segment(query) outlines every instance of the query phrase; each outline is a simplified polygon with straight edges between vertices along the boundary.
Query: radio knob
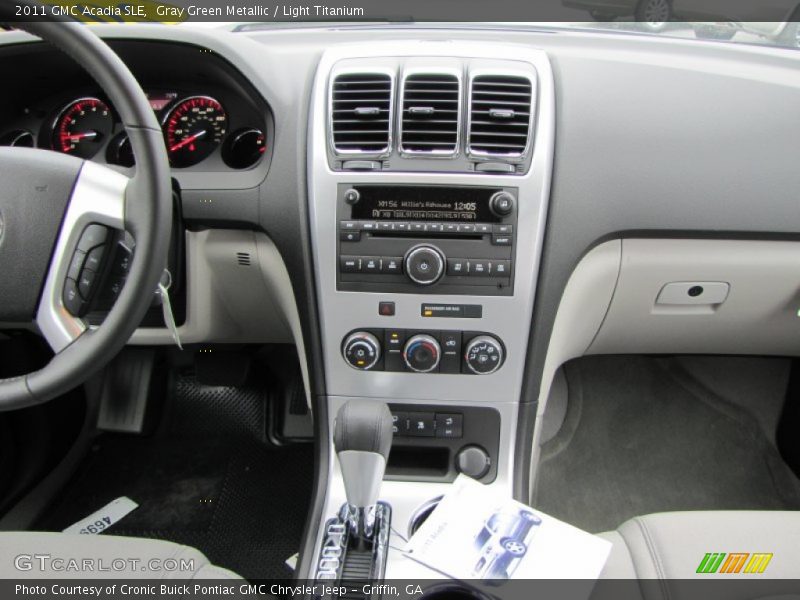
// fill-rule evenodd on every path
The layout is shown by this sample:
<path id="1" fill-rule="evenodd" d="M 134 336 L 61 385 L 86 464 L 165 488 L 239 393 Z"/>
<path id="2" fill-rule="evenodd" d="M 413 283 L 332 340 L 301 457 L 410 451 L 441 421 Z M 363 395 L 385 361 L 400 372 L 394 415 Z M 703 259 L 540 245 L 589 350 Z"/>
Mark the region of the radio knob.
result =
<path id="1" fill-rule="evenodd" d="M 366 371 L 372 368 L 379 361 L 381 354 L 381 346 L 377 338 L 372 333 L 360 331 L 350 334 L 345 340 L 342 347 L 342 353 L 345 360 L 350 366 L 358 370 Z"/>
<path id="2" fill-rule="evenodd" d="M 350 188 L 344 192 L 344 199 L 347 204 L 351 205 L 355 205 L 359 202 L 361 197 L 359 191 L 353 188 Z"/>
<path id="3" fill-rule="evenodd" d="M 441 349 L 439 344 L 436 339 L 429 335 L 423 334 L 419 334 L 414 336 L 408 340 L 404 347 L 403 356 L 405 362 L 409 369 L 416 372 L 425 373 L 432 371 L 439 365 L 441 353 Z"/>
<path id="4" fill-rule="evenodd" d="M 445 258 L 443 253 L 439 249 L 434 246 L 428 245 L 419 245 L 410 249 L 406 255 L 404 261 L 405 272 L 411 280 L 420 285 L 430 285 L 435 283 L 442 277 L 445 267 Z"/>
<path id="5" fill-rule="evenodd" d="M 503 347 L 497 339 L 491 336 L 483 335 L 474 338 L 467 343 L 465 350 L 464 358 L 467 366 L 473 373 L 480 375 L 485 375 L 493 373 L 499 369 L 503 362 L 504 358 Z"/>
<path id="6" fill-rule="evenodd" d="M 492 195 L 489 202 L 489 208 L 497 217 L 504 217 L 509 215 L 513 212 L 514 200 L 514 195 L 504 191 L 499 191 Z"/>

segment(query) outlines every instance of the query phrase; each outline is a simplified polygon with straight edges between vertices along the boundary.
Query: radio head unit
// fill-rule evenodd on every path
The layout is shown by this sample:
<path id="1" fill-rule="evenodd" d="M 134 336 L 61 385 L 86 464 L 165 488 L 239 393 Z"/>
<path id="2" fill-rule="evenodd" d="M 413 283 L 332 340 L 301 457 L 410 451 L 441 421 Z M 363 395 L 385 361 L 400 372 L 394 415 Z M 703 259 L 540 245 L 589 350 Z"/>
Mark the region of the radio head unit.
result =
<path id="1" fill-rule="evenodd" d="M 513 295 L 513 261 L 518 195 L 517 188 L 478 186 L 445 186 L 342 184 L 337 191 L 338 258 L 337 289 L 347 291 L 419 293 L 426 288 L 439 294 Z"/>

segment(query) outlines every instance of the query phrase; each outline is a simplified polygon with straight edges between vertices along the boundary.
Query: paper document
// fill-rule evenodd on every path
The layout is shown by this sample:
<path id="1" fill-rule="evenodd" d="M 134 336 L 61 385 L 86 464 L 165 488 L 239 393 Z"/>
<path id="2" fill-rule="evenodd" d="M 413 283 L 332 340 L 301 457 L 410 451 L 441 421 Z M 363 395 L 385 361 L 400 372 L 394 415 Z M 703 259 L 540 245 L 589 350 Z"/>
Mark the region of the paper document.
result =
<path id="1" fill-rule="evenodd" d="M 459 476 L 438 506 L 409 541 L 405 551 L 408 556 L 448 576 L 462 580 L 485 580 L 493 586 L 509 579 L 596 579 L 603 569 L 611 548 L 611 543 L 508 498 L 500 496 L 490 487 L 464 476 Z"/>

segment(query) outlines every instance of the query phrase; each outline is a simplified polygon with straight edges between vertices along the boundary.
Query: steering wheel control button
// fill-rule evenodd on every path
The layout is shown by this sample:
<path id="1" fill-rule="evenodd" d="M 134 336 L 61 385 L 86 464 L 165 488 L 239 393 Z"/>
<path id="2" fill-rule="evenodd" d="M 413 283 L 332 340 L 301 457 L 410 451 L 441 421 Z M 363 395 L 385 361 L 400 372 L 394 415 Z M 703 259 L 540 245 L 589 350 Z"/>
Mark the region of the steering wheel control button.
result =
<path id="1" fill-rule="evenodd" d="M 355 369 L 365 371 L 374 367 L 379 361 L 381 354 L 381 345 L 377 338 L 372 334 L 368 332 L 359 331 L 351 334 L 347 337 L 343 345 L 342 353 L 345 360 L 349 365 Z"/>
<path id="2" fill-rule="evenodd" d="M 404 261 L 405 271 L 406 275 L 414 282 L 420 285 L 430 285 L 436 283 L 442 276 L 445 269 L 446 262 L 443 254 L 439 249 L 434 246 L 428 245 L 421 245 L 413 247 L 406 255 Z"/>
<path id="3" fill-rule="evenodd" d="M 441 349 L 438 341 L 433 337 L 427 334 L 419 334 L 413 336 L 406 342 L 403 353 L 403 358 L 407 367 L 411 370 L 418 373 L 428 373 L 434 371 L 439 365 L 441 354 Z"/>
<path id="4" fill-rule="evenodd" d="M 498 217 L 504 217 L 509 215 L 513 212 L 514 204 L 514 198 L 510 193 L 503 191 L 499 191 L 492 195 L 489 201 L 490 210 Z"/>
<path id="5" fill-rule="evenodd" d="M 379 302 L 378 308 L 378 312 L 380 316 L 395 316 L 396 307 L 395 302 Z"/>
<path id="6" fill-rule="evenodd" d="M 95 272 L 84 268 L 78 281 L 78 289 L 80 294 L 83 299 L 88 301 L 90 299 L 95 279 Z"/>
<path id="7" fill-rule="evenodd" d="M 72 257 L 69 265 L 67 274 L 67 278 L 74 280 L 77 280 L 79 277 L 86 257 L 86 253 L 78 250 L 76 250 Z"/>
<path id="8" fill-rule="evenodd" d="M 436 423 L 436 437 L 441 438 L 446 438 L 457 439 L 463 437 L 463 414 L 439 414 L 437 413 L 435 417 Z"/>
<path id="9" fill-rule="evenodd" d="M 108 231 L 106 227 L 98 224 L 89 224 L 84 230 L 79 240 L 77 249 L 83 252 L 88 252 L 92 249 L 104 243 L 108 236 Z"/>
<path id="10" fill-rule="evenodd" d="M 100 271 L 100 268 L 105 251 L 105 246 L 99 246 L 90 251 L 87 256 L 84 265 L 84 269 L 96 272 Z"/>
<path id="11" fill-rule="evenodd" d="M 79 293 L 77 283 L 71 279 L 66 279 L 63 291 L 63 303 L 67 311 L 72 315 L 76 317 L 82 316 L 86 305 L 84 300 Z"/>
<path id="12" fill-rule="evenodd" d="M 455 460 L 455 466 L 459 473 L 462 473 L 475 479 L 479 479 L 485 476 L 489 471 L 491 467 L 491 460 L 489 454 L 482 447 L 475 445 L 463 447 L 458 453 Z"/>
<path id="13" fill-rule="evenodd" d="M 473 373 L 479 375 L 487 375 L 493 373 L 499 369 L 502 364 L 504 359 L 502 346 L 498 340 L 491 336 L 486 335 L 482 335 L 474 338 L 467 343 L 464 354 L 465 363 L 468 369 Z"/>

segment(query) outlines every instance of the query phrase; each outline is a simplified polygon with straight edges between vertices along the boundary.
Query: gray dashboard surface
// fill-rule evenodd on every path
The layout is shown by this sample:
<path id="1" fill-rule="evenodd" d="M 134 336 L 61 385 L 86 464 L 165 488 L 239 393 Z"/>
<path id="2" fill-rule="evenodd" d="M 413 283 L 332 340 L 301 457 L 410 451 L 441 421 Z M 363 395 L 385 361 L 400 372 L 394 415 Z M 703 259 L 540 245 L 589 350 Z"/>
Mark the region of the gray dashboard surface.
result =
<path id="1" fill-rule="evenodd" d="M 317 355 L 310 361 L 315 393 L 324 393 L 322 377 L 312 372 L 320 366 L 309 249 L 305 170 L 308 104 L 313 73 L 321 52 L 332 44 L 374 40 L 473 39 L 526 43 L 546 51 L 553 65 L 556 88 L 556 146 L 549 215 L 535 308 L 524 400 L 535 401 L 552 325 L 565 283 L 581 256 L 602 239 L 628 235 L 751 237 L 800 236 L 798 141 L 800 137 L 800 53 L 792 50 L 619 34 L 496 29 L 390 26 L 297 29 L 243 33 L 151 26 L 102 27 L 101 34 L 110 38 L 176 40 L 210 48 L 235 65 L 265 98 L 275 117 L 275 145 L 270 171 L 260 188 L 254 226 L 265 230 L 274 240 L 286 262 L 298 298 L 307 344 Z M 0 43 L 26 40 L 23 34 L 4 34 Z"/>

